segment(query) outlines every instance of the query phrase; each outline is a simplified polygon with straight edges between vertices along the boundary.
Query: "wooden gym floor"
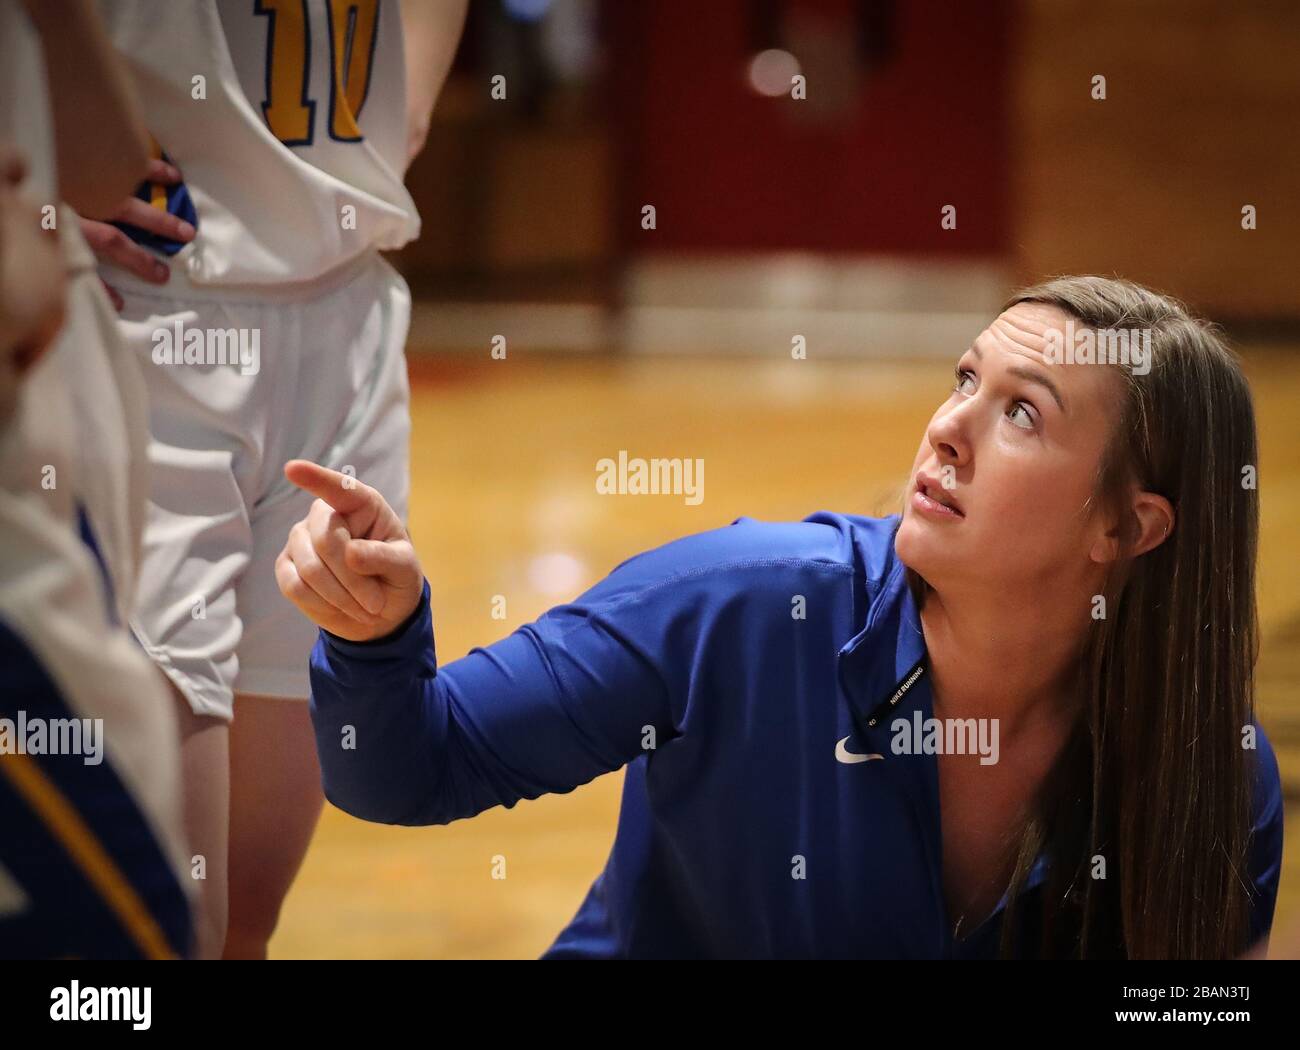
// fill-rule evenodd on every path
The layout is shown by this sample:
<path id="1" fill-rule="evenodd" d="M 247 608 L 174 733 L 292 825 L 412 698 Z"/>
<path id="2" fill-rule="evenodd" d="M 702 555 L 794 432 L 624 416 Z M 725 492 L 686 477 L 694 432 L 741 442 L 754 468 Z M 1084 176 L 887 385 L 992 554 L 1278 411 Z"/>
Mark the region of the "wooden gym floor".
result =
<path id="1" fill-rule="evenodd" d="M 517 355 L 505 361 L 421 357 L 412 356 L 413 411 L 411 528 L 431 584 L 440 662 L 449 661 L 506 633 L 582 590 L 634 553 L 687 533 L 724 525 L 741 515 L 796 520 L 818 509 L 890 514 L 930 414 L 951 386 L 951 364 L 535 356 Z M 622 777 L 619 771 L 563 796 L 550 796 L 444 827 L 406 829 L 364 824 L 328 806 L 303 869 L 285 907 L 271 956 L 323 958 L 534 957 L 543 952 L 576 911 L 612 844 Z M 1275 744 L 1288 792 L 1287 846 L 1275 935 L 1300 920 L 1300 562 L 1295 551 L 1300 534 L 1300 345 L 1246 349 L 1261 433 L 1262 532 L 1259 593 L 1264 645 L 1260 671 L 1260 718 Z M 624 449 L 632 456 L 705 458 L 705 500 L 690 507 L 678 496 L 603 496 L 595 494 L 595 463 Z M 490 617 L 495 595 L 506 598 L 506 620 Z M 506 879 L 492 878 L 493 856 L 506 857 Z"/>

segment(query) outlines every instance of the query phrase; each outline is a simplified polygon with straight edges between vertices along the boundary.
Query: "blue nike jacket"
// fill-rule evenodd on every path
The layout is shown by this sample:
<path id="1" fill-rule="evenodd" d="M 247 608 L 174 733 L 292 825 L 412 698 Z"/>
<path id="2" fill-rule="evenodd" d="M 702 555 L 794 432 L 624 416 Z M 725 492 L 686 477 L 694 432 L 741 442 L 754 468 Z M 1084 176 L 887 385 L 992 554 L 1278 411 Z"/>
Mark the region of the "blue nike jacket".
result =
<path id="1" fill-rule="evenodd" d="M 335 806 L 364 819 L 395 824 L 442 824 L 550 792 L 566 792 L 620 766 L 627 768 L 616 838 L 606 866 L 546 957 L 661 957 L 942 958 L 995 956 L 1006 898 L 979 927 L 955 941 L 942 887 L 937 756 L 897 754 L 891 749 L 894 719 L 931 718 L 932 700 L 919 615 L 892 543 L 899 518 L 872 519 L 821 512 L 795 524 L 746 519 L 633 557 L 578 599 L 440 669 L 436 663 L 427 585 L 420 605 L 402 629 L 375 643 L 350 643 L 322 631 L 311 657 L 312 712 L 326 795 Z M 1276 759 L 1260 732 L 1251 861 L 1253 942 L 1271 926 L 1281 864 L 1283 802 Z M 1041 887 L 1048 864 L 1040 855 L 1023 892 L 1023 907 Z"/>

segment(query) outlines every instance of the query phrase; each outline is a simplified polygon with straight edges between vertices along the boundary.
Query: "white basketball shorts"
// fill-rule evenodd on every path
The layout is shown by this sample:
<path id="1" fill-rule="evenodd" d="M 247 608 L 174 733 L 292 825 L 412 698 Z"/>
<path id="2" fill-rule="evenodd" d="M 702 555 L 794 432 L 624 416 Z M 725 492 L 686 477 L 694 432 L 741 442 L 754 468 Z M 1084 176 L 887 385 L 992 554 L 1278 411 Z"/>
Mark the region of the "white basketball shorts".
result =
<path id="1" fill-rule="evenodd" d="M 374 252 L 310 285 L 229 290 L 193 285 L 177 265 L 167 286 L 148 286 L 115 270 L 103 273 L 126 300 L 120 316 L 123 337 L 138 359 L 148 387 L 151 438 L 149 496 L 133 628 L 143 647 L 185 696 L 196 714 L 231 720 L 234 693 L 305 699 L 309 694 L 308 659 L 317 631 L 278 590 L 273 566 L 293 524 L 306 515 L 313 499 L 284 480 L 283 465 L 300 457 L 352 474 L 380 491 L 404 519 L 409 487 L 409 392 L 404 353 L 410 314 L 410 294 L 400 275 Z"/>

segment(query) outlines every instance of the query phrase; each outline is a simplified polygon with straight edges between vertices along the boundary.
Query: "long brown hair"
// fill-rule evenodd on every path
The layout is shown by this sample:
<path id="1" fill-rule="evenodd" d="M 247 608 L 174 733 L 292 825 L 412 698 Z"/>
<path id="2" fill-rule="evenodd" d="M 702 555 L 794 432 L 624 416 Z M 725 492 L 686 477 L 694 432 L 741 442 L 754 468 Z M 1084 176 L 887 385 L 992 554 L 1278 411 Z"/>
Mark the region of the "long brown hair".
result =
<path id="1" fill-rule="evenodd" d="M 1005 304 L 1038 303 L 1057 307 L 1089 330 L 1150 330 L 1150 371 L 1115 365 L 1125 384 L 1119 420 L 1100 465 L 1094 495 L 1100 506 L 1122 511 L 1122 495 L 1131 483 L 1165 496 L 1175 508 L 1175 524 L 1167 540 L 1140 557 L 1122 556 L 1105 584 L 1105 617 L 1093 620 L 1080 663 L 1082 712 L 1021 832 L 1002 938 L 1002 954 L 1010 954 L 1017 919 L 1015 901 L 1034 859 L 1045 847 L 1050 861 L 1037 932 L 1040 955 L 1071 958 L 1231 958 L 1247 948 L 1249 908 L 1247 868 L 1252 765 L 1242 735 L 1254 716 L 1253 674 L 1258 651 L 1255 575 L 1258 529 L 1258 449 L 1252 396 L 1238 361 L 1214 326 L 1196 318 L 1180 302 L 1121 279 L 1065 276 L 1022 290 Z M 1121 548 L 1130 551 L 1137 535 L 1137 520 L 1121 512 Z M 1096 858 L 1104 860 L 1106 878 L 1094 878 Z"/>

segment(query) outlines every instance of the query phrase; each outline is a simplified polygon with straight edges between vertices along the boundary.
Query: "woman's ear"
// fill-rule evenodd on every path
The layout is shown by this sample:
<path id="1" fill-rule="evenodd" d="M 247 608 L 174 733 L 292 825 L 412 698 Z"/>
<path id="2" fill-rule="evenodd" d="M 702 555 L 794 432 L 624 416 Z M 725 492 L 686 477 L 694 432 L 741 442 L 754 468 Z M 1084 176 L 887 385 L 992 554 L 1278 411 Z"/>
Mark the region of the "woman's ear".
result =
<path id="1" fill-rule="evenodd" d="M 1171 535 L 1175 526 L 1175 515 L 1172 505 L 1165 497 L 1151 492 L 1142 491 L 1135 494 L 1131 510 L 1138 523 L 1138 533 L 1132 553 L 1134 557 L 1141 555 L 1157 547 Z"/>
<path id="2" fill-rule="evenodd" d="M 1136 531 L 1131 556 L 1136 557 L 1153 549 L 1165 541 L 1174 529 L 1175 519 L 1173 507 L 1166 498 L 1153 492 L 1139 491 L 1134 493 L 1129 511 L 1131 515 L 1130 521 L 1136 523 Z M 1096 539 L 1090 552 L 1091 561 L 1100 564 L 1105 564 L 1118 560 L 1123 550 L 1119 523 L 1111 522 L 1105 532 Z"/>

